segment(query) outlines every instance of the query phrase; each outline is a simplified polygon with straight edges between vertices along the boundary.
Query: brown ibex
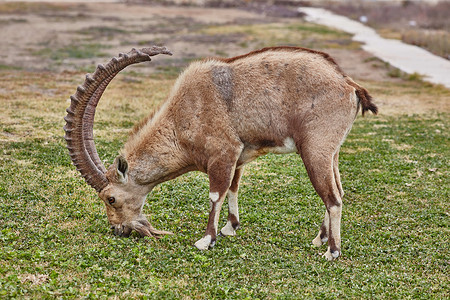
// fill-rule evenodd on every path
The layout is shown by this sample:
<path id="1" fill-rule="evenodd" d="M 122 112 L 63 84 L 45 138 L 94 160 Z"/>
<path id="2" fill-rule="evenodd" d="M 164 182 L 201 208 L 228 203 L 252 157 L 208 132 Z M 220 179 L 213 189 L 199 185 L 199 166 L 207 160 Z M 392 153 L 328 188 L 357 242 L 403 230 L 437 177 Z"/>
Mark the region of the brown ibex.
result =
<path id="1" fill-rule="evenodd" d="M 93 125 L 96 106 L 104 90 L 115 75 L 128 65 L 149 60 L 151 55 L 171 54 L 165 47 L 151 47 L 132 51 L 113 59 L 105 66 L 99 65 L 94 73 L 86 75 L 86 80 L 71 98 L 71 104 L 67 111 L 65 131 L 71 158 L 87 182 L 95 189 L 105 204 L 108 218 L 116 235 L 127 236 L 135 229 L 142 236 L 157 236 L 171 233 L 154 229 L 142 213 L 146 195 L 158 184 L 193 170 L 205 172 L 209 178 L 209 192 L 210 210 L 206 233 L 194 246 L 204 251 L 215 244 L 220 211 L 226 195 L 229 202 L 228 221 L 219 233 L 232 236 L 239 225 L 237 194 L 244 165 L 263 154 L 299 152 L 312 184 L 326 206 L 325 218 L 313 243 L 317 247 L 328 240 L 328 249 L 324 256 L 330 260 L 340 255 L 340 225 L 343 193 L 338 167 L 339 150 L 361 106 L 363 115 L 368 110 L 378 113 L 367 91 L 345 74 L 327 53 L 296 47 L 281 47 L 267 48 L 229 59 L 212 58 L 192 63 L 179 77 L 168 98 L 155 114 L 136 126 L 120 154 L 109 168 L 105 169 L 96 151 L 93 136 Z"/>

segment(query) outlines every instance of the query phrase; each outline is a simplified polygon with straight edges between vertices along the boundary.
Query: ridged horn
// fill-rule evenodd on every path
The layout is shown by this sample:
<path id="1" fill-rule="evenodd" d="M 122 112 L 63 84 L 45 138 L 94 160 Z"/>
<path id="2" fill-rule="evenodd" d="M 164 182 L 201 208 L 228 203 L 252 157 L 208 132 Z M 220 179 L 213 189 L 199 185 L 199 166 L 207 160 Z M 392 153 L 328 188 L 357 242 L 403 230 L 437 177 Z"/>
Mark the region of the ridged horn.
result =
<path id="1" fill-rule="evenodd" d="M 78 86 L 76 93 L 70 97 L 71 101 L 70 107 L 66 110 L 68 115 L 63 119 L 67 122 L 64 127 L 65 133 L 65 138 L 71 159 L 78 170 L 85 179 L 98 193 L 109 183 L 105 175 L 106 170 L 98 154 L 94 143 L 93 130 L 93 126 L 96 107 L 103 93 L 111 80 L 122 70 L 129 65 L 151 60 L 150 56 L 161 54 L 173 55 L 166 47 L 160 47 L 154 46 L 149 48 L 145 48 L 138 50 L 134 48 L 126 54 L 121 53 L 118 58 L 115 57 L 105 65 L 98 65 L 94 73 L 86 75 L 85 81 L 82 85 Z"/>

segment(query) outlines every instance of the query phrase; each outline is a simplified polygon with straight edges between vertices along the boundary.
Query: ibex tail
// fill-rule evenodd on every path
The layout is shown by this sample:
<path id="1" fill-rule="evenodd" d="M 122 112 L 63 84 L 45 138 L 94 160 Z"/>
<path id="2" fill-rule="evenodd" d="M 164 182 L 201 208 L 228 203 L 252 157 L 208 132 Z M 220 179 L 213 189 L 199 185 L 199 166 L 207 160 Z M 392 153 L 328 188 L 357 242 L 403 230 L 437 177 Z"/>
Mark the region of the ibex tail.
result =
<path id="1" fill-rule="evenodd" d="M 372 102 L 372 98 L 369 94 L 367 90 L 359 85 L 355 82 L 349 77 L 347 77 L 347 83 L 353 87 L 355 88 L 355 92 L 360 104 L 361 104 L 362 110 L 362 114 L 364 117 L 365 112 L 369 110 L 373 113 L 376 114 L 378 113 L 378 107 Z"/>

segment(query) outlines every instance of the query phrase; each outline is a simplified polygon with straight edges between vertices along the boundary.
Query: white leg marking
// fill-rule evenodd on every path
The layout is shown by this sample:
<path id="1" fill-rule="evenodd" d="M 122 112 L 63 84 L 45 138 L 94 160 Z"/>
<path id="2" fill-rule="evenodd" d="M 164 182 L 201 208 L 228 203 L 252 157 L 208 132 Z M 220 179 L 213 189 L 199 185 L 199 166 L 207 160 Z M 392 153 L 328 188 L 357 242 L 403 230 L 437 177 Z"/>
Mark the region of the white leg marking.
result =
<path id="1" fill-rule="evenodd" d="M 228 192 L 229 212 L 229 214 L 233 214 L 236 218 L 238 222 L 239 220 L 238 204 L 237 199 L 237 193 L 236 193 L 229 191 Z M 235 236 L 236 232 L 232 225 L 230 221 L 227 221 L 227 224 L 220 231 L 222 235 L 227 236 Z"/>
<path id="2" fill-rule="evenodd" d="M 216 207 L 216 209 L 214 217 L 214 229 L 216 234 L 217 234 L 219 218 L 220 217 L 221 203 L 218 203 Z"/>
<path id="3" fill-rule="evenodd" d="M 210 198 L 210 210 L 212 210 L 214 206 L 214 208 L 215 212 L 213 221 L 214 229 L 215 234 L 217 234 L 218 225 L 221 208 L 223 203 L 223 198 L 220 202 L 220 196 L 218 192 L 210 192 L 209 196 Z M 209 222 L 208 225 L 209 227 Z"/>
<path id="4" fill-rule="evenodd" d="M 330 230 L 333 235 L 334 240 L 339 250 L 340 248 L 340 243 L 341 245 L 340 236 L 340 228 L 341 218 L 342 204 L 339 206 L 334 206 L 330 208 Z"/>
<path id="5" fill-rule="evenodd" d="M 327 251 L 323 256 L 329 261 L 336 259 L 338 256 L 339 258 L 340 252 L 338 251 L 331 252 L 329 246 Z"/>
<path id="6" fill-rule="evenodd" d="M 313 239 L 312 244 L 317 247 L 319 247 L 323 244 L 322 243 L 320 236 L 320 232 L 316 237 L 317 238 Z"/>
<path id="7" fill-rule="evenodd" d="M 334 240 L 336 245 L 340 250 L 340 243 L 341 245 L 340 236 L 340 224 L 341 218 L 342 204 L 339 206 L 334 206 L 330 208 L 329 213 L 330 225 L 330 229 Z M 340 251 L 337 250 L 333 252 L 330 251 L 330 247 L 328 247 L 327 251 L 324 255 L 325 258 L 330 261 L 337 258 L 340 255 Z"/>
<path id="8" fill-rule="evenodd" d="M 209 198 L 210 198 L 212 202 L 217 202 L 219 198 L 219 193 L 217 192 L 210 192 L 209 194 Z"/>
<path id="9" fill-rule="evenodd" d="M 236 232 L 232 225 L 230 221 L 227 221 L 227 223 L 220 231 L 222 235 L 227 236 L 235 236 L 236 234 Z"/>
<path id="10" fill-rule="evenodd" d="M 329 215 L 327 210 L 325 210 L 324 222 L 323 220 L 326 229 L 327 235 L 328 237 L 329 229 Z M 327 239 L 328 241 L 328 238 Z"/>
<path id="11" fill-rule="evenodd" d="M 321 240 L 320 236 L 322 232 L 322 226 L 321 226 L 318 234 L 312 242 L 312 244 L 316 246 L 316 247 L 320 247 L 322 244 L 327 242 L 328 241 L 328 237 L 327 236 L 322 239 Z M 327 235 L 328 235 L 329 231 L 329 216 L 327 211 L 325 209 L 325 212 L 324 219 L 322 224 L 324 224 Z"/>
<path id="12" fill-rule="evenodd" d="M 194 244 L 196 248 L 198 248 L 200 250 L 207 250 L 211 244 L 211 237 L 212 236 L 208 235 L 199 240 Z"/>
<path id="13" fill-rule="evenodd" d="M 229 209 L 229 213 L 230 213 L 236 216 L 237 219 L 239 220 L 238 204 L 237 199 L 237 193 L 236 193 L 229 191 L 228 192 L 227 197 L 228 195 Z"/>
<path id="14" fill-rule="evenodd" d="M 320 231 L 319 233 L 316 237 L 312 242 L 313 245 L 317 247 L 321 247 L 320 246 L 328 241 L 328 239 L 329 238 L 325 237 L 321 239 L 320 236 Z"/>

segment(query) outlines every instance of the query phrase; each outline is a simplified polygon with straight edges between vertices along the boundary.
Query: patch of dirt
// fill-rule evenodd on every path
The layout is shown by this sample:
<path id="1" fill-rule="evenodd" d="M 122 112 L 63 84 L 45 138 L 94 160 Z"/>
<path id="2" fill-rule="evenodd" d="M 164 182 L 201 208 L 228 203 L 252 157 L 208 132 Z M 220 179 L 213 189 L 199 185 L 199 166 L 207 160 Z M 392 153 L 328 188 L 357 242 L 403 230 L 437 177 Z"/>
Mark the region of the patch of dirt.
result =
<path id="1" fill-rule="evenodd" d="M 355 50 L 351 51 L 344 49 L 327 49 L 326 52 L 330 54 L 347 74 L 353 78 L 360 80 L 369 81 L 377 81 L 396 80 L 388 77 L 386 73 L 386 69 L 384 63 L 377 59 L 371 54 L 363 50 Z"/>
<path id="2" fill-rule="evenodd" d="M 173 58 L 161 57 L 145 67 L 150 73 L 160 66 L 173 66 L 187 65 L 188 60 L 210 56 L 229 56 L 240 55 L 253 49 L 244 34 L 205 34 L 198 31 L 208 26 L 225 24 L 240 25 L 258 24 L 270 22 L 288 23 L 298 19 L 289 19 L 284 13 L 279 17 L 267 17 L 268 6 L 254 5 L 242 9 L 135 5 L 130 5 L 119 3 L 94 3 L 72 4 L 63 3 L 45 7 L 29 5 L 2 15 L 0 5 L 0 31 L 5 42 L 0 44 L 0 65 L 29 70 L 73 71 L 82 69 L 91 70 L 95 64 L 106 61 L 111 57 L 135 47 L 142 47 L 155 44 L 168 46 L 174 54 Z M 382 71 L 375 68 L 360 67 L 367 54 L 363 51 L 331 50 L 329 51 L 352 77 L 377 80 L 383 77 Z M 299 41 L 299 46 L 304 46 L 308 41 Z M 278 8 L 279 11 L 290 10 Z M 245 47 L 239 45 L 246 43 Z"/>
<path id="3" fill-rule="evenodd" d="M 22 283 L 29 282 L 33 285 L 41 285 L 48 281 L 49 280 L 49 276 L 44 274 L 36 274 L 38 275 L 30 274 L 25 274 L 21 276 L 21 281 Z"/>
<path id="4" fill-rule="evenodd" d="M 239 55 L 248 51 L 238 44 L 247 42 L 243 34 L 216 34 L 212 35 L 199 33 L 198 30 L 208 26 L 226 24 L 241 25 L 257 24 L 269 22 L 290 22 L 285 18 L 269 18 L 248 10 L 214 8 L 131 5 L 116 3 L 65 4 L 40 7 L 33 5 L 17 7 L 6 14 L 0 14 L 0 31 L 5 42 L 0 44 L 0 65 L 36 71 L 47 70 L 55 71 L 89 69 L 94 65 L 131 48 L 155 44 L 168 46 L 174 53 L 174 57 L 155 60 L 155 64 L 147 65 L 145 69 L 152 73 L 157 66 L 170 66 L 175 67 L 186 65 L 189 60 L 209 56 L 230 56 Z M 251 50 L 251 44 L 246 46 Z"/>
<path id="5" fill-rule="evenodd" d="M 418 97 L 417 94 L 409 93 L 408 88 L 399 88 L 396 93 L 383 92 L 387 87 L 373 87 L 367 86 L 373 96 L 375 97 L 375 101 L 379 108 L 380 116 L 385 115 L 393 115 L 404 114 L 409 116 L 439 112 L 450 113 L 450 92 L 444 87 L 437 86 L 436 89 L 442 89 L 442 95 L 438 96 L 425 94 L 426 92 Z M 404 90 L 404 94 L 400 93 Z"/>
<path id="6" fill-rule="evenodd" d="M 45 13 L 40 10 L 35 14 L 26 7 L 21 11 L 16 10 L 2 15 L 0 5 L 0 30 L 3 41 L 0 45 L 0 65 L 29 70 L 49 70 L 56 71 L 80 69 L 80 66 L 90 66 L 99 61 L 99 57 L 113 56 L 133 47 L 146 46 L 150 44 L 166 44 L 179 57 L 201 57 L 215 55 L 215 48 L 225 43 L 232 43 L 236 39 L 215 40 L 209 37 L 204 37 L 205 42 L 200 42 L 201 38 L 197 35 L 190 39 L 188 35 L 205 26 L 217 24 L 239 23 L 235 20 L 243 20 L 259 22 L 260 15 L 254 13 L 233 9 L 182 7 L 164 7 L 128 5 L 119 3 L 88 3 L 81 5 L 64 4 L 65 10 Z M 92 45 L 96 45 L 99 51 L 89 52 Z M 79 53 L 71 53 L 69 48 L 76 49 Z M 206 42 L 211 43 L 210 47 L 203 46 Z"/>

